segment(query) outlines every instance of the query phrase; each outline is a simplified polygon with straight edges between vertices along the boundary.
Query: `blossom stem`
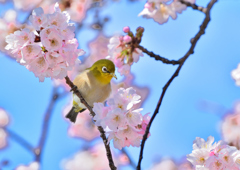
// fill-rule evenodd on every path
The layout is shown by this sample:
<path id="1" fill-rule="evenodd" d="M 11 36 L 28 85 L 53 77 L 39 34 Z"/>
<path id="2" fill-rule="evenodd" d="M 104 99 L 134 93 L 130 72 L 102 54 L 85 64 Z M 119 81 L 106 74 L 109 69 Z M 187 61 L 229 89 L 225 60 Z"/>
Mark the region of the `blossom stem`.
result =
<path id="1" fill-rule="evenodd" d="M 143 52 L 147 54 L 151 57 L 155 58 L 155 60 L 159 61 L 157 60 L 161 61 L 166 64 L 169 64 L 176 65 L 181 63 L 178 61 L 173 60 L 169 60 L 165 58 L 160 56 L 161 55 L 157 55 L 152 52 L 147 50 L 147 49 L 140 45 L 137 45 L 136 48 L 138 48 L 143 51 Z"/>
<path id="2" fill-rule="evenodd" d="M 111 170 L 115 170 L 117 169 L 115 165 L 114 164 L 113 160 L 112 155 L 109 144 L 108 145 L 108 141 L 106 137 L 104 129 L 100 126 L 98 126 L 98 129 L 100 133 L 100 137 L 101 137 L 104 143 L 106 151 L 107 156 L 109 163 L 109 168 L 110 166 Z M 91 106 L 88 105 L 88 104 L 82 96 L 78 89 L 76 87 L 67 75 L 65 78 L 67 84 L 71 87 L 71 91 L 76 94 L 79 98 L 82 104 L 83 103 L 85 105 L 90 112 L 90 113 L 93 118 L 96 114 L 93 111 Z"/>
<path id="3" fill-rule="evenodd" d="M 193 4 L 184 0 L 179 0 L 181 3 L 186 5 L 187 6 L 193 8 L 191 9 L 197 10 L 201 12 L 206 13 L 206 11 L 207 9 L 203 7 L 199 6 L 198 6 L 195 4 Z"/>
<path id="4" fill-rule="evenodd" d="M 180 63 L 178 67 L 174 73 L 164 86 L 155 110 L 153 115 L 150 120 L 149 124 L 148 124 L 141 144 L 141 148 L 139 158 L 137 169 L 137 170 L 141 170 L 141 162 L 143 158 L 143 151 L 151 125 L 154 119 L 158 113 L 164 96 L 167 89 L 170 85 L 173 80 L 177 77 L 182 67 L 186 60 L 190 55 L 194 53 L 194 49 L 196 45 L 196 44 L 200 38 L 205 32 L 205 30 L 210 21 L 210 11 L 215 3 L 218 1 L 216 0 L 211 0 L 207 6 L 206 10 L 205 17 L 200 27 L 200 29 L 196 35 L 191 40 L 191 46 L 190 48 L 184 56 L 178 60 Z"/>

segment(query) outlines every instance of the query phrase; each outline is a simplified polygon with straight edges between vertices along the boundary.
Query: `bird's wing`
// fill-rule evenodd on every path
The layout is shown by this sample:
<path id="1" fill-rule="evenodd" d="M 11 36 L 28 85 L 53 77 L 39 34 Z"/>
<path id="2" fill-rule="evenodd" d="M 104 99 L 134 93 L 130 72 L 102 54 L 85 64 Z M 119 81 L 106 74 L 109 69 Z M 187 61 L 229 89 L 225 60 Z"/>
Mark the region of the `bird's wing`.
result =
<path id="1" fill-rule="evenodd" d="M 73 82 L 78 88 L 78 89 L 84 98 L 90 106 L 93 106 L 94 101 L 95 102 L 99 102 L 103 103 L 109 96 L 111 92 L 111 87 L 110 83 L 105 85 L 100 84 L 94 76 L 90 70 L 85 70 L 76 77 Z M 86 107 L 82 105 L 84 104 L 81 104 L 79 99 L 75 96 L 74 99 L 79 105 L 80 107 L 84 108 Z"/>

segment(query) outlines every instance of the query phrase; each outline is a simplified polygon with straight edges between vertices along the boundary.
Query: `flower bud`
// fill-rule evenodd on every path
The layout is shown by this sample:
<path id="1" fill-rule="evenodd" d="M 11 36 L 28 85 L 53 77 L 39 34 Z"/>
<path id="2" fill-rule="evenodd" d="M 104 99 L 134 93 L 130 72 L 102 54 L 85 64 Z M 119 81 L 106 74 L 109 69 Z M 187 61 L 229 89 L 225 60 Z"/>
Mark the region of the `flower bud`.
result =
<path id="1" fill-rule="evenodd" d="M 130 30 L 131 29 L 127 26 L 123 28 L 123 32 L 128 33 Z"/>
<path id="2" fill-rule="evenodd" d="M 127 35 L 123 37 L 123 41 L 124 43 L 128 43 L 132 41 L 132 38 L 129 36 Z"/>
<path id="3" fill-rule="evenodd" d="M 142 27 L 138 27 L 136 31 L 138 32 L 136 33 L 143 33 L 144 32 L 144 28 Z"/>

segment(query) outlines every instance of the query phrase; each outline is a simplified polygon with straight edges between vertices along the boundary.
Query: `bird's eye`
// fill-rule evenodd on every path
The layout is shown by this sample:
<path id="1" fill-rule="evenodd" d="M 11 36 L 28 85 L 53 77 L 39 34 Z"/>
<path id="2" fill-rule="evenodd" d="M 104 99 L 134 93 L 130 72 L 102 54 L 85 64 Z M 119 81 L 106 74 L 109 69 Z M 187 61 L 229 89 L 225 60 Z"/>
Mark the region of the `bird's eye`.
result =
<path id="1" fill-rule="evenodd" d="M 103 65 L 102 70 L 104 73 L 108 72 L 107 68 L 104 66 Z"/>

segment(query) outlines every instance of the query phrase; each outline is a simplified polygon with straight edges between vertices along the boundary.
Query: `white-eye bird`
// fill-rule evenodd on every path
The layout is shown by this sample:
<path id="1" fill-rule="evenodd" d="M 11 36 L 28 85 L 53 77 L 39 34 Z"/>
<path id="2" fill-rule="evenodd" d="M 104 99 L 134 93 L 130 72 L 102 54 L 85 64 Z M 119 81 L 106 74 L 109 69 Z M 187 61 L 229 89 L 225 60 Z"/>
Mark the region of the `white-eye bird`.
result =
<path id="1" fill-rule="evenodd" d="M 114 63 L 110 60 L 106 59 L 102 59 L 97 61 L 89 68 L 88 68 L 82 72 L 78 75 L 76 77 L 73 82 L 77 87 L 83 97 L 90 106 L 93 107 L 93 103 L 98 102 L 99 102 L 103 103 L 109 96 L 111 92 L 111 86 L 110 82 L 113 77 L 117 78 L 115 74 L 115 67 Z M 73 94 L 73 106 L 72 108 L 66 116 L 66 118 L 68 118 L 73 122 L 75 122 L 77 116 L 80 111 L 80 113 L 87 109 L 86 108 L 85 105 L 80 102 L 80 100 L 77 95 Z"/>

